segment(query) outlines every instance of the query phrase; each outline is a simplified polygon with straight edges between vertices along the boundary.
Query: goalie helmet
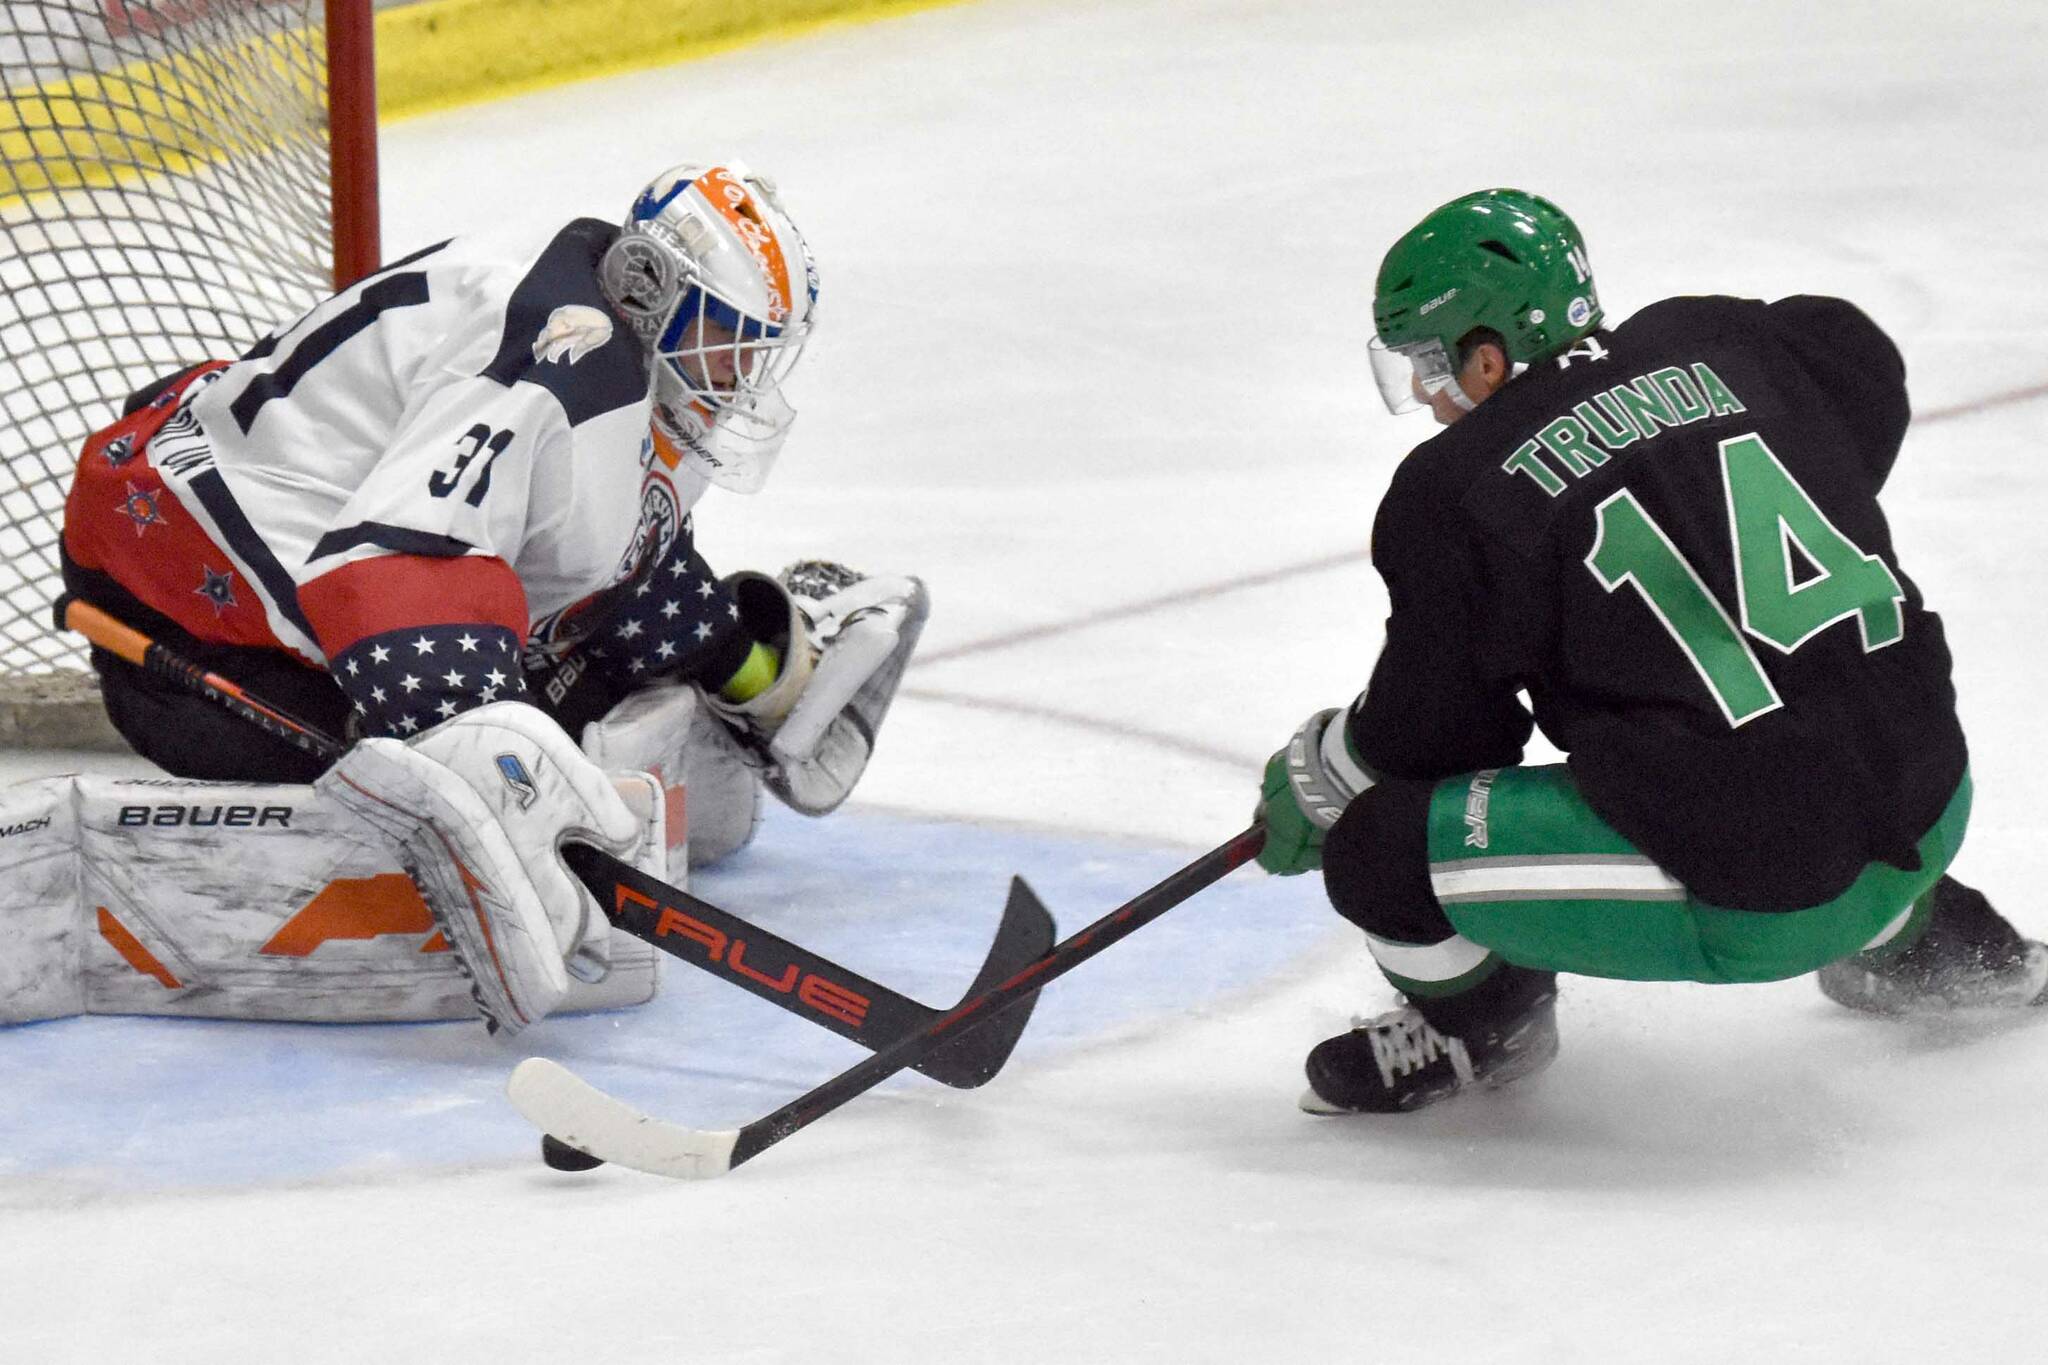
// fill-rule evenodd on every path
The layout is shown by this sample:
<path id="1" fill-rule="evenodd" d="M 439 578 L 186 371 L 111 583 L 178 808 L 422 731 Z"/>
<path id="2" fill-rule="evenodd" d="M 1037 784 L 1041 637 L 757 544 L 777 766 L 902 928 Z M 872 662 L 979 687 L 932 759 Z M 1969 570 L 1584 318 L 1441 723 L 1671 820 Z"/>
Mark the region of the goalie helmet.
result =
<path id="1" fill-rule="evenodd" d="M 1371 345 L 1375 378 L 1391 412 L 1419 409 L 1429 395 L 1449 391 L 1461 409 L 1471 406 L 1456 385 L 1459 343 L 1477 328 L 1497 333 L 1510 363 L 1521 366 L 1549 359 L 1598 327 L 1602 316 L 1581 233 L 1565 213 L 1543 197 L 1513 189 L 1494 189 L 1466 195 L 1431 212 L 1387 251 L 1376 281 L 1374 308 L 1376 335 Z"/>
<path id="2" fill-rule="evenodd" d="M 780 391 L 812 328 L 817 292 L 816 272 L 803 236 L 783 211 L 771 182 L 733 163 L 723 166 L 684 164 L 662 173 L 641 192 L 599 266 L 601 289 L 649 351 L 653 376 L 653 419 L 656 442 L 719 486 L 748 494 L 762 487 L 795 415 Z"/>

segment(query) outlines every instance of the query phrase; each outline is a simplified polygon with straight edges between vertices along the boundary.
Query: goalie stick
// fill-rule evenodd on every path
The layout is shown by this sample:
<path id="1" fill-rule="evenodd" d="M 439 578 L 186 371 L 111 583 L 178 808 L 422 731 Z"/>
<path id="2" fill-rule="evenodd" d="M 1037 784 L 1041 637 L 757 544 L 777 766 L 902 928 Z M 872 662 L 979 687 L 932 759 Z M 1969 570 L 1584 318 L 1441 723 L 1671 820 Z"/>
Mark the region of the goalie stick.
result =
<path id="1" fill-rule="evenodd" d="M 1008 1027 L 1004 1014 L 1027 1006 L 1037 991 L 1255 857 L 1266 839 L 1263 825 L 1257 823 L 1060 943 L 1008 979 L 966 1000 L 931 1026 L 880 1051 L 761 1118 L 731 1130 L 698 1130 L 652 1118 L 582 1080 L 562 1065 L 538 1056 L 521 1062 L 508 1082 L 508 1095 L 521 1113 L 546 1133 L 595 1158 L 662 1176 L 699 1180 L 722 1175 L 958 1038 L 991 1027 Z M 1013 881 L 1013 896 L 1029 891 L 1020 878 Z"/>
<path id="2" fill-rule="evenodd" d="M 99 608 L 67 594 L 60 595 L 53 607 L 56 626 L 82 634 L 94 645 L 208 699 L 273 736 L 320 757 L 332 759 L 343 753 L 345 745 L 316 727 L 260 701 L 229 680 L 196 665 Z"/>
<path id="3" fill-rule="evenodd" d="M 842 967 L 588 845 L 573 844 L 563 848 L 563 860 L 593 894 L 617 927 L 704 971 L 876 1052 L 931 1025 L 943 1014 Z M 969 999 L 1041 956 L 1053 943 L 1053 918 L 1026 886 L 1014 884 L 986 960 L 962 1000 Z M 915 1068 L 922 1074 L 958 1089 L 982 1085 L 1000 1070 L 1028 1022 L 1028 1008 L 997 1030 L 981 1031 L 927 1057 Z"/>
<path id="4" fill-rule="evenodd" d="M 799 946 L 587 844 L 568 844 L 563 859 L 619 928 L 688 964 L 874 1051 L 930 1027 L 942 1013 Z M 230 680 L 200 667 L 89 603 L 66 596 L 57 602 L 57 623 L 86 636 L 92 643 L 202 696 L 306 751 L 333 760 L 346 750 L 343 741 L 256 698 Z M 1053 918 L 1027 889 L 1013 888 L 990 951 L 964 998 L 971 998 L 1041 956 L 1054 940 Z M 956 1089 L 978 1087 L 999 1072 L 1029 1020 L 1024 1008 L 997 1029 L 982 1030 L 921 1060 L 919 1072 Z"/>

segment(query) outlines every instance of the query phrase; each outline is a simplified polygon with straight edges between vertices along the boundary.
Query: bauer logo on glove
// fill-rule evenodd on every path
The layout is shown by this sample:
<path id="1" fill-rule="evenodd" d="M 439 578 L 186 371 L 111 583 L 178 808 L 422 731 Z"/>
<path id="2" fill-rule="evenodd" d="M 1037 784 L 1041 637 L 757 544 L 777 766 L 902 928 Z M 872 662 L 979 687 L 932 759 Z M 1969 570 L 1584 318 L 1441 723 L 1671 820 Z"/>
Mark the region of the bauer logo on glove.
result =
<path id="1" fill-rule="evenodd" d="M 1329 708 L 1307 719 L 1284 748 L 1269 759 L 1264 772 L 1258 813 L 1268 833 L 1258 859 L 1261 866 L 1275 875 L 1295 875 L 1320 868 L 1324 838 L 1353 798 L 1374 784 L 1375 778 L 1350 751 L 1344 712 Z"/>

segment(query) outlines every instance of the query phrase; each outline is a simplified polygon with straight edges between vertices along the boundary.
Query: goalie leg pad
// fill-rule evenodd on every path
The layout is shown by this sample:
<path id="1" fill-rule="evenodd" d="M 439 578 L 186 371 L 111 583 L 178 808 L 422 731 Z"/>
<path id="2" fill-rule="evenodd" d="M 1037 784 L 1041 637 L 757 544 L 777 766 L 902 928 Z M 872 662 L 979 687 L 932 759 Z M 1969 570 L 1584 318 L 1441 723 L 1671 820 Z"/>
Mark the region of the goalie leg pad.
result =
<path id="1" fill-rule="evenodd" d="M 475 1017 L 467 983 L 394 846 L 311 786 L 71 776 L 33 780 L 0 790 L 0 1024 L 93 1013 L 326 1022 L 406 1022 Z M 561 1010 L 599 1010 L 645 1004 L 658 988 L 658 953 L 637 938 L 611 933 L 611 973 L 599 984 L 572 981 Z M 638 777 L 639 793 L 621 792 L 644 820 L 641 846 L 628 860 L 659 875 L 660 793 Z"/>
<path id="2" fill-rule="evenodd" d="M 79 835 L 74 789 L 81 779 L 69 776 L 28 781 L 0 790 L 0 1024 L 73 1016 L 86 1011 L 81 918 Z"/>
<path id="3" fill-rule="evenodd" d="M 750 844 L 761 824 L 763 803 L 763 771 L 758 755 L 748 748 L 706 707 L 700 707 L 691 720 L 687 742 L 686 786 L 689 805 L 688 863 L 695 868 L 712 865 Z M 686 885 L 679 876 L 675 884 Z"/>

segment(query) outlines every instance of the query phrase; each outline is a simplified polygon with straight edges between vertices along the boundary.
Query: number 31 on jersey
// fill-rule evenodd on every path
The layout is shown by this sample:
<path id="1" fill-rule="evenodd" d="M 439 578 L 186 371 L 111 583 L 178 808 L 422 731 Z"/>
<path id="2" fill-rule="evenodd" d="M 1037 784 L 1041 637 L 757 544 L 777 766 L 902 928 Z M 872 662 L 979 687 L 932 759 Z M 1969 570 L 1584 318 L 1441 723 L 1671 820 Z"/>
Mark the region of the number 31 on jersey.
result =
<path id="1" fill-rule="evenodd" d="M 452 469 L 434 471 L 429 479 L 428 492 L 435 497 L 448 497 L 459 486 L 470 465 L 480 454 L 485 457 L 473 486 L 463 500 L 469 507 L 478 507 L 489 490 L 492 464 L 516 438 L 511 429 L 494 431 L 481 422 L 471 427 L 458 441 L 458 452 Z"/>

